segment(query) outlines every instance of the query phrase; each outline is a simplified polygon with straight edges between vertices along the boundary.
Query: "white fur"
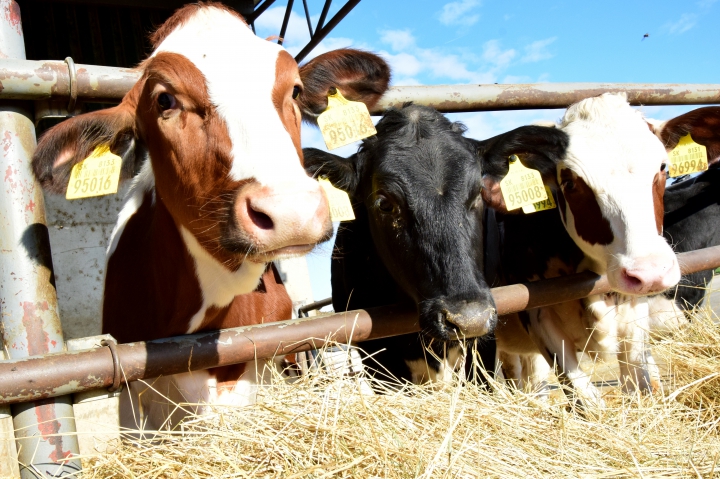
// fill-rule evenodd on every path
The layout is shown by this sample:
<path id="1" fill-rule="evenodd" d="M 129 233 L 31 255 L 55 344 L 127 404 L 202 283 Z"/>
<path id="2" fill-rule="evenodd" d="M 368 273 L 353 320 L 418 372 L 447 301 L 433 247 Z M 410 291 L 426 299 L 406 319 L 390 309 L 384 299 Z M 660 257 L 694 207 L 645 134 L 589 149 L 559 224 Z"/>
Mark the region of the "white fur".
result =
<path id="1" fill-rule="evenodd" d="M 436 358 L 440 363 L 439 369 L 437 370 L 430 366 L 425 359 L 407 360 L 405 362 L 411 373 L 412 382 L 416 384 L 443 382 L 447 383 L 453 379 L 453 375 L 458 373 L 463 366 L 464 357 L 462 353 L 462 349 L 459 347 L 451 347 L 447 348 L 443 357 Z M 431 354 L 429 351 L 425 354 Z"/>
<path id="2" fill-rule="evenodd" d="M 184 228 L 180 227 L 181 234 L 188 251 L 194 260 L 196 273 L 203 299 L 202 307 L 191 319 L 186 333 L 191 334 L 199 329 L 205 316 L 206 310 L 210 307 L 223 307 L 229 304 L 237 295 L 250 293 L 258 286 L 260 278 L 265 268 L 266 264 L 244 261 L 236 271 L 230 271 L 213 257 L 202 247 L 193 234 Z"/>
<path id="3" fill-rule="evenodd" d="M 227 125 L 233 149 L 233 162 L 230 176 L 235 180 L 254 178 L 262 184 L 269 185 L 288 183 L 307 176 L 301 166 L 297 151 L 272 102 L 272 90 L 276 80 L 276 63 L 279 53 L 284 50 L 279 45 L 259 38 L 235 16 L 216 8 L 204 8 L 169 35 L 154 52 L 174 52 L 186 56 L 205 76 L 211 101 Z"/>

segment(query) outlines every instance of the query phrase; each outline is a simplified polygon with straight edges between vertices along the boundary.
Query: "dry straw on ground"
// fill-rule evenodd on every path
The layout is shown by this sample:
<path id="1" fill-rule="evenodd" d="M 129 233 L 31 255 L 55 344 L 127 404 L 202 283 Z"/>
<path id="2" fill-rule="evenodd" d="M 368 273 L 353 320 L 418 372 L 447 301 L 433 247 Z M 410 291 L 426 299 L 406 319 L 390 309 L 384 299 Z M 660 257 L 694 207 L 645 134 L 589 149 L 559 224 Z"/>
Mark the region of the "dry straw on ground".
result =
<path id="1" fill-rule="evenodd" d="M 160 439 L 138 443 L 124 442 L 116 452 L 90 459 L 84 478 L 135 477 L 189 477 L 212 478 L 249 477 L 306 478 L 521 477 L 583 477 L 602 478 L 629 477 L 720 477 L 720 331 L 711 312 L 699 314 L 690 326 L 671 337 L 657 340 L 653 348 L 656 358 L 668 365 L 664 394 L 626 396 L 607 390 L 607 408 L 582 414 L 568 410 L 563 394 L 554 394 L 548 403 L 493 382 L 489 389 L 458 382 L 438 388 L 413 386 L 372 396 L 361 394 L 357 377 L 340 379 L 319 373 L 294 384 L 280 384 L 268 387 L 254 407 L 222 408 L 212 415 L 187 421 L 183 434 L 163 434 Z"/>

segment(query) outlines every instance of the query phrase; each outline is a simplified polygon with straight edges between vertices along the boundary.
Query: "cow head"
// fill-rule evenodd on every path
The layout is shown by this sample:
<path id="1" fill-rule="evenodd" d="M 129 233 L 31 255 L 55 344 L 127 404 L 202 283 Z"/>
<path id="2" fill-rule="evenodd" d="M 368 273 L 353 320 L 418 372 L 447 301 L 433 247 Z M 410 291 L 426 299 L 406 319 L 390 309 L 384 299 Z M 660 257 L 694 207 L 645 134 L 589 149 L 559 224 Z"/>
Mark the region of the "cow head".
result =
<path id="1" fill-rule="evenodd" d="M 456 339 L 460 336 L 481 336 L 493 330 L 496 320 L 495 306 L 482 272 L 483 238 L 479 175 L 480 171 L 472 141 L 463 137 L 464 126 L 449 121 L 434 109 L 415 105 L 408 105 L 387 111 L 376 127 L 377 136 L 366 139 L 357 153 L 346 159 L 314 149 L 305 149 L 306 169 L 316 175 L 328 177 L 333 184 L 349 193 L 355 208 L 367 210 L 368 226 L 356 225 L 360 228 L 369 228 L 376 251 L 395 280 L 418 306 L 421 327 L 426 334 L 441 339 Z"/>
<path id="2" fill-rule="evenodd" d="M 200 247 L 229 269 L 236 269 L 243 260 L 261 262 L 309 251 L 316 243 L 329 239 L 332 231 L 326 198 L 317 183 L 303 170 L 300 131 L 302 115 L 309 118 L 321 107 L 318 101 L 330 87 L 348 84 L 349 91 L 367 71 L 376 75 L 362 80 L 383 92 L 390 74 L 385 62 L 373 55 L 353 50 L 332 52 L 299 69 L 294 59 L 278 45 L 255 36 L 240 15 L 219 4 L 191 4 L 177 11 L 151 38 L 155 52 L 139 66 L 143 76 L 117 107 L 72 118 L 44 134 L 33 158 L 34 171 L 44 188 L 57 192 L 65 192 L 72 167 L 90 154 L 97 145 L 106 144 L 124 160 L 121 180 L 130 178 L 148 158 L 151 181 L 144 184 L 169 213 L 187 243 Z M 303 84 L 306 78 L 310 79 L 310 89 Z"/>
<path id="3" fill-rule="evenodd" d="M 509 154 L 518 154 L 526 166 L 540 170 L 556 192 L 558 207 L 567 231 L 586 256 L 593 271 L 607 275 L 613 289 L 624 294 L 646 294 L 660 292 L 676 284 L 681 276 L 674 253 L 662 236 L 663 198 L 667 154 L 640 113 L 630 107 L 624 94 L 605 94 L 597 97 L 584 100 L 569 107 L 555 133 L 553 128 L 524 127 L 513 132 L 518 145 L 505 142 L 500 138 L 488 145 L 484 161 L 493 165 L 485 173 L 486 194 L 491 204 L 503 210 L 504 204 L 499 196 L 498 178 L 503 177 Z M 566 148 L 541 146 L 560 133 L 566 134 L 569 139 Z M 532 138 L 538 133 L 543 139 Z"/>

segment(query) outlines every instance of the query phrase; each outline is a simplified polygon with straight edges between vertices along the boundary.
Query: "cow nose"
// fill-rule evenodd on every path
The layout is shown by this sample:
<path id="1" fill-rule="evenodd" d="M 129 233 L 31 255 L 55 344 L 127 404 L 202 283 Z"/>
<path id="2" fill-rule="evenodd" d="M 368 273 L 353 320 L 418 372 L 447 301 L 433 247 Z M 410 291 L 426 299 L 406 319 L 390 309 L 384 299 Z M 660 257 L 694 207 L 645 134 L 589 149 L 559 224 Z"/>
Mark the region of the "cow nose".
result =
<path id="1" fill-rule="evenodd" d="M 253 182 L 242 188 L 235 201 L 235 214 L 238 227 L 256 246 L 259 253 L 265 253 L 284 248 L 296 247 L 298 254 L 303 247 L 309 249 L 319 242 L 327 239 L 332 230 L 327 199 L 316 181 L 307 177 L 307 181 L 300 181 L 289 184 L 267 186 Z"/>
<path id="2" fill-rule="evenodd" d="M 636 260 L 629 266 L 621 268 L 620 277 L 621 282 L 620 286 L 621 292 L 632 294 L 649 294 L 661 292 L 675 285 L 679 280 L 679 269 L 673 254 L 671 257 L 659 256 L 651 256 Z"/>
<path id="3" fill-rule="evenodd" d="M 465 302 L 454 313 L 445 308 L 439 313 L 441 322 L 443 319 L 457 328 L 459 336 L 468 338 L 483 336 L 491 332 L 494 326 L 496 318 L 496 312 L 493 306 L 486 304 L 474 302 Z"/>

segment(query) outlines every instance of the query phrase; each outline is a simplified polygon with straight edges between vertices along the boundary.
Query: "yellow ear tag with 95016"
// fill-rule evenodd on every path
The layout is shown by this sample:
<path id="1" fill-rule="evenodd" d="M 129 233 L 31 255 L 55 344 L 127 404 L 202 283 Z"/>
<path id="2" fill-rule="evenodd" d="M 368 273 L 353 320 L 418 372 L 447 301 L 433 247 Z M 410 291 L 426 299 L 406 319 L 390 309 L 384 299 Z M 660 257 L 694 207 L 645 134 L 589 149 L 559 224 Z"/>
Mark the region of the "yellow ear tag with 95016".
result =
<path id="1" fill-rule="evenodd" d="M 668 154 L 669 162 L 669 176 L 674 177 L 707 170 L 708 168 L 707 150 L 705 146 L 695 143 L 692 138 L 689 133 L 680 139 L 676 147 Z"/>
<path id="2" fill-rule="evenodd" d="M 108 145 L 98 145 L 88 157 L 75 165 L 72 169 L 66 195 L 68 200 L 100 196 L 117 193 L 121 167 L 122 159 L 111 152 Z"/>
<path id="3" fill-rule="evenodd" d="M 343 221 L 350 221 L 355 219 L 354 212 L 347 193 L 333 186 L 327 178 L 320 178 L 319 182 L 326 194 L 330 208 L 331 218 L 332 222 Z"/>
<path id="4" fill-rule="evenodd" d="M 328 149 L 332 150 L 376 134 L 376 131 L 366 105 L 360 102 L 349 101 L 343 97 L 339 90 L 335 89 L 328 97 L 328 107 L 318 118 L 318 124 Z"/>
<path id="5" fill-rule="evenodd" d="M 543 183 L 540 173 L 536 170 L 525 167 L 521 162 L 517 155 L 511 155 L 510 160 L 509 169 L 508 173 L 500 183 L 501 192 L 506 205 L 507 210 L 510 211 L 542 201 L 547 200 L 548 196 Z M 525 212 L 534 212 L 534 210 Z"/>

